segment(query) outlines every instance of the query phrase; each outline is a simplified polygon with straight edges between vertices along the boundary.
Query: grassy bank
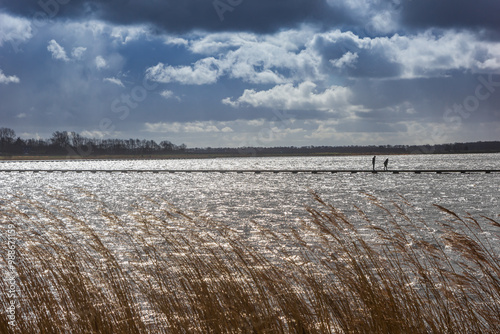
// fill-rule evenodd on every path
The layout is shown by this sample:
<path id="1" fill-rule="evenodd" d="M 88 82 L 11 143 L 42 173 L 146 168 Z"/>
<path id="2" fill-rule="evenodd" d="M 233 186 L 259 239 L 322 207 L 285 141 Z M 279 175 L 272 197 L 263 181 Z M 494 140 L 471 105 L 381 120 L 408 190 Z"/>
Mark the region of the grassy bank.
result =
<path id="1" fill-rule="evenodd" d="M 358 207 L 356 216 L 349 216 L 315 196 L 317 205 L 307 210 L 300 224 L 281 231 L 270 230 L 254 223 L 252 229 L 244 233 L 235 226 L 184 213 L 165 203 L 145 201 L 144 209 L 139 208 L 127 218 L 118 215 L 88 193 L 77 204 L 52 194 L 48 205 L 31 201 L 21 196 L 0 201 L 1 243 L 7 245 L 7 230 L 15 231 L 16 296 L 9 298 L 9 284 L 0 285 L 0 332 L 5 333 L 493 333 L 500 333 L 500 261 L 498 251 L 500 224 L 487 217 L 462 217 L 442 207 L 433 207 L 437 222 L 423 221 L 411 205 L 403 199 L 385 205 L 369 195 L 367 204 L 383 212 L 384 219 L 374 221 Z M 13 298 L 16 302 L 15 327 L 10 325 L 5 310 Z M 0 267 L 5 274 L 8 260 L 7 247 L 1 247 Z M 100 217 L 90 219 L 78 207 L 95 207 Z"/>

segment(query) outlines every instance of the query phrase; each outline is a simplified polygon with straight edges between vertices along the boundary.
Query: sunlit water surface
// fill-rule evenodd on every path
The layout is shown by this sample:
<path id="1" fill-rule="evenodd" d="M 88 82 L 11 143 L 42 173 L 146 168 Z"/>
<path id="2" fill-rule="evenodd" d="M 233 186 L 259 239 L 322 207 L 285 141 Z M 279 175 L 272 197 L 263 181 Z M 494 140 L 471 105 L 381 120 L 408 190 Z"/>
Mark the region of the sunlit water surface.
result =
<path id="1" fill-rule="evenodd" d="M 367 173 L 355 174 L 265 173 L 261 174 L 213 173 L 46 173 L 6 173 L 0 171 L 0 199 L 8 199 L 19 194 L 48 206 L 62 204 L 53 194 L 69 199 L 72 207 L 91 222 L 99 215 L 96 202 L 87 200 L 89 193 L 95 195 L 99 201 L 109 209 L 125 218 L 132 212 L 153 206 L 147 199 L 152 199 L 161 203 L 169 202 L 182 210 L 217 219 L 243 231 L 247 231 L 250 220 L 278 230 L 308 216 L 305 206 L 317 206 L 309 192 L 314 192 L 349 215 L 355 215 L 355 205 L 361 207 L 373 219 L 383 221 L 383 212 L 367 202 L 367 194 L 374 195 L 383 203 L 389 206 L 392 200 L 398 201 L 402 195 L 415 207 L 414 211 L 430 223 L 443 216 L 432 204 L 438 204 L 461 214 L 483 215 L 496 219 L 500 218 L 500 173 L 444 174 L 383 173 L 375 174 Z M 17 169 L 87 169 L 107 170 L 114 169 L 150 170 L 159 169 L 188 169 L 192 170 L 221 169 L 371 169 L 371 156 L 343 156 L 339 157 L 293 157 L 198 159 L 174 160 L 5 162 L 0 163 L 0 170 Z M 421 155 L 389 156 L 390 169 L 500 169 L 500 154 L 472 154 L 468 155 Z M 377 168 L 381 169 L 384 156 L 377 158 Z"/>
<path id="2" fill-rule="evenodd" d="M 198 159 L 182 160 L 10 162 L 0 162 L 0 211 L 6 208 L 7 216 L 16 211 L 27 213 L 32 218 L 16 224 L 19 233 L 33 231 L 31 235 L 38 235 L 38 226 L 42 226 L 42 235 L 62 233 L 72 236 L 76 245 L 90 236 L 78 232 L 80 228 L 74 219 L 65 219 L 61 208 L 70 209 L 76 217 L 92 228 L 128 274 L 146 280 L 130 263 L 136 258 L 135 247 L 127 235 L 134 235 L 140 239 L 144 231 L 136 217 L 144 212 L 166 218 L 164 226 L 177 238 L 190 238 L 189 235 L 213 235 L 222 247 L 228 240 L 219 237 L 213 224 L 205 224 L 206 220 L 196 220 L 188 225 L 186 221 L 169 221 L 163 210 L 171 204 L 191 216 L 203 216 L 221 222 L 273 263 L 301 259 L 303 248 L 282 238 L 272 239 L 262 237 L 259 232 L 268 227 L 273 233 L 286 235 L 291 227 L 301 232 L 300 238 L 313 246 L 322 240 L 306 229 L 299 229 L 309 216 L 306 207 L 320 207 L 311 194 L 315 192 L 325 201 L 342 210 L 364 238 L 377 241 L 372 229 L 366 228 L 367 221 L 358 214 L 357 207 L 364 211 L 372 224 L 386 229 L 390 226 L 387 213 L 368 200 L 369 195 L 375 196 L 384 205 L 397 212 L 391 201 L 399 203 L 414 221 L 423 220 L 428 225 L 411 225 L 401 218 L 398 223 L 405 224 L 405 231 L 430 240 L 443 233 L 437 221 L 444 221 L 447 217 L 432 204 L 439 204 L 462 215 L 485 216 L 500 220 L 500 173 L 443 174 L 341 173 L 296 173 L 240 173 L 111 173 L 69 172 L 63 173 L 1 172 L 10 169 L 124 170 L 193 169 L 371 169 L 371 156 L 353 156 L 349 157 L 305 157 Z M 473 155 L 432 155 L 390 156 L 390 169 L 500 169 L 500 154 L 477 154 Z M 493 254 L 500 254 L 499 233 L 486 224 L 479 238 L 484 238 L 492 248 Z M 148 302 L 140 305 L 146 323 L 163 316 L 154 312 Z M 113 224 L 102 212 L 110 212 L 117 215 L 122 225 Z M 326 267 L 316 266 L 316 274 L 332 275 Z M 66 221 L 64 227 L 54 223 L 52 213 Z M 29 237 L 17 240 L 17 248 L 30 241 Z M 381 169 L 381 164 L 385 157 L 378 157 L 376 168 Z M 138 266 L 153 266 L 153 262 L 138 263 Z M 186 254 L 169 254 L 171 258 Z M 116 229 L 125 229 L 125 235 Z M 161 242 L 161 236 L 152 236 Z M 405 205 L 403 198 L 412 206 Z M 285 249 L 287 253 L 276 252 Z M 175 273 L 175 267 L 168 267 Z M 2 224 L 9 223 L 2 219 Z"/>

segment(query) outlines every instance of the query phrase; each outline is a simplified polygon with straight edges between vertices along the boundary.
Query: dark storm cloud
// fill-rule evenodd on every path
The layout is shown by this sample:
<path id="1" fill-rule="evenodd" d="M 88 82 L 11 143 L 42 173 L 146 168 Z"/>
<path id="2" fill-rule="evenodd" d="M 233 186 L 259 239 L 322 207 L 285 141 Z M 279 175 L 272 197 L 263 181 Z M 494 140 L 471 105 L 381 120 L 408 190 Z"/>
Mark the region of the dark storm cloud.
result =
<path id="1" fill-rule="evenodd" d="M 389 60 L 382 54 L 366 52 L 358 53 L 358 57 L 356 62 L 356 66 L 352 68 L 347 66 L 346 70 L 347 74 L 351 77 L 356 77 L 385 78 L 396 77 L 400 75 L 402 71 L 403 65 L 393 62 Z"/>
<path id="2" fill-rule="evenodd" d="M 352 22 L 348 11 L 340 7 L 333 7 L 327 4 L 325 0 L 187 0 L 183 1 L 173 0 L 164 1 L 148 0 L 115 0 L 105 1 L 93 0 L 89 1 L 67 0 L 22 0 L 12 1 L 2 0 L 0 4 L 0 8 L 18 15 L 29 17 L 45 12 L 52 18 L 58 18 L 71 17 L 77 19 L 101 19 L 120 24 L 150 24 L 161 30 L 173 32 L 185 32 L 198 29 L 210 31 L 233 30 L 240 30 L 260 32 L 270 32 L 286 27 L 294 27 L 306 22 L 327 26 Z"/>
<path id="3" fill-rule="evenodd" d="M 500 1 L 494 0 L 415 0 L 411 1 L 407 0 L 403 0 L 403 5 L 401 6 L 402 22 L 405 25 L 421 28 L 437 27 L 444 28 L 486 28 L 494 31 L 500 29 L 500 21 L 498 17 L 500 10 Z"/>

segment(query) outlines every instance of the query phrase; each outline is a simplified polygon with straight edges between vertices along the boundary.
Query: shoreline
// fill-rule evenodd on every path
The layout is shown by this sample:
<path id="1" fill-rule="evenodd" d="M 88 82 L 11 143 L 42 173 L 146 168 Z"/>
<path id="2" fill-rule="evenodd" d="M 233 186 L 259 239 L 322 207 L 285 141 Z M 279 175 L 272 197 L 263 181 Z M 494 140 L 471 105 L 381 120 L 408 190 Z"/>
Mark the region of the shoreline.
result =
<path id="1" fill-rule="evenodd" d="M 165 160 L 188 159 L 206 159 L 229 158 L 268 157 L 308 157 L 361 156 L 382 155 L 386 156 L 417 155 L 444 155 L 457 154 L 461 155 L 474 154 L 494 154 L 499 152 L 461 152 L 445 153 L 441 152 L 437 153 L 423 153 L 419 154 L 405 153 L 372 152 L 360 153 L 331 153 L 320 152 L 316 153 L 298 153 L 294 154 L 290 153 L 249 154 L 217 153 L 182 153 L 172 154 L 150 155 L 101 155 L 79 156 L 55 155 L 24 155 L 0 156 L 0 162 L 15 161 L 55 161 L 62 160 L 69 161 L 92 160 Z"/>

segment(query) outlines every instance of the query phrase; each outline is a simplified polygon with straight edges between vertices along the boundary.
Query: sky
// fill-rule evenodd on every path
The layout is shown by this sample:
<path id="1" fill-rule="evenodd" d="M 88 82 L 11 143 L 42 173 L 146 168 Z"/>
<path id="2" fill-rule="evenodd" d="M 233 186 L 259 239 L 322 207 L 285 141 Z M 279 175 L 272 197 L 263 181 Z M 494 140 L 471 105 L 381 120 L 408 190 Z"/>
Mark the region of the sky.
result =
<path id="1" fill-rule="evenodd" d="M 0 127 L 12 127 L 21 138 L 49 138 L 54 131 L 74 131 L 93 138 L 144 138 L 196 147 L 245 147 L 347 145 L 417 145 L 472 141 L 500 140 L 500 0 L 270 0 L 0 0 Z"/>

